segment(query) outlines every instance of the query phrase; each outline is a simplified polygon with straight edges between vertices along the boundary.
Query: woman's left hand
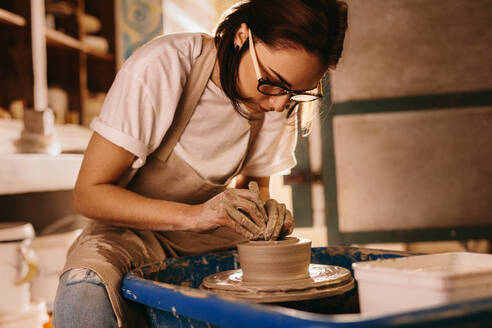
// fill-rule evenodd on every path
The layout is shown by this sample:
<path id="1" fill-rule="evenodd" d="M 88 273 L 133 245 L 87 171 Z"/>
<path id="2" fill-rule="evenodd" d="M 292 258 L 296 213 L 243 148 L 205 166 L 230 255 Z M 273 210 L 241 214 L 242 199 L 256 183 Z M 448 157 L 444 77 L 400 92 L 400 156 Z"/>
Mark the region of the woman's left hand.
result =
<path id="1" fill-rule="evenodd" d="M 264 231 L 264 240 L 276 240 L 280 237 L 286 236 L 292 233 L 295 225 L 295 221 L 290 211 L 286 208 L 285 204 L 277 202 L 275 199 L 270 199 L 266 201 L 265 206 L 267 213 L 268 218 L 267 225 Z"/>

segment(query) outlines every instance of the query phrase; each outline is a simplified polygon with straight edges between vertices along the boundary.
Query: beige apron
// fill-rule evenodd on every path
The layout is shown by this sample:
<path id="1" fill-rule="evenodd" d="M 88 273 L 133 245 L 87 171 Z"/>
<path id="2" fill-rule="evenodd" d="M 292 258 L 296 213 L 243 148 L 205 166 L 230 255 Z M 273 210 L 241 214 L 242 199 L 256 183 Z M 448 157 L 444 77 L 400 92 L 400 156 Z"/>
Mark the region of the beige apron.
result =
<path id="1" fill-rule="evenodd" d="M 92 221 L 71 247 L 67 256 L 67 262 L 63 271 L 76 268 L 86 268 L 95 271 L 105 283 L 108 294 L 120 327 L 143 327 L 145 320 L 142 310 L 126 301 L 120 294 L 122 277 L 131 270 L 144 264 L 157 263 L 168 257 L 172 257 L 210 252 L 234 247 L 245 238 L 228 228 L 223 227 L 209 233 L 181 232 L 177 231 L 163 232 L 133 229 L 111 225 L 98 221 Z M 213 40 L 204 34 L 202 51 L 193 66 L 175 114 L 174 120 L 158 149 L 150 155 L 145 165 L 139 169 L 126 188 L 147 197 L 191 204 L 202 203 L 223 191 L 230 182 L 241 170 L 248 152 L 245 153 L 234 174 L 221 184 L 216 184 L 204 179 L 172 151 L 189 121 L 211 75 L 216 58 L 216 51 Z M 250 121 L 251 127 L 248 148 L 249 149 L 263 121 L 263 116 L 258 119 Z"/>

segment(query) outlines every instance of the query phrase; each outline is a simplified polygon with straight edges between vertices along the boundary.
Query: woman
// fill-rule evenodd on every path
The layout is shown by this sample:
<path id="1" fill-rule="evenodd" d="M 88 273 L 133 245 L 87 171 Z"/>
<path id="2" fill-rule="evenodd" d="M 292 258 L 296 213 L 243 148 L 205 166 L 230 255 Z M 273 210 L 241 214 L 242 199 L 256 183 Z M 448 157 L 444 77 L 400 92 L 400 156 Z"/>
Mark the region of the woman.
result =
<path id="1" fill-rule="evenodd" d="M 253 239 L 275 239 L 292 231 L 295 222 L 285 206 L 269 198 L 269 176 L 289 169 L 295 165 L 294 150 L 296 139 L 295 125 L 288 116 L 296 104 L 315 100 L 321 97 L 319 83 L 328 68 L 334 68 L 340 56 L 346 27 L 347 9 L 344 3 L 334 0 L 250 0 L 235 7 L 218 26 L 214 40 L 202 34 L 179 34 L 160 37 L 143 46 L 123 65 L 108 94 L 100 115 L 91 124 L 94 134 L 88 146 L 74 191 L 74 205 L 79 212 L 94 219 L 70 249 L 55 301 L 54 318 L 55 327 L 121 327 L 142 326 L 142 315 L 137 307 L 126 302 L 120 295 L 121 279 L 131 269 L 149 263 L 157 263 L 167 257 L 202 253 L 231 248 L 241 241 Z M 235 188 L 226 188 L 235 176 Z"/>

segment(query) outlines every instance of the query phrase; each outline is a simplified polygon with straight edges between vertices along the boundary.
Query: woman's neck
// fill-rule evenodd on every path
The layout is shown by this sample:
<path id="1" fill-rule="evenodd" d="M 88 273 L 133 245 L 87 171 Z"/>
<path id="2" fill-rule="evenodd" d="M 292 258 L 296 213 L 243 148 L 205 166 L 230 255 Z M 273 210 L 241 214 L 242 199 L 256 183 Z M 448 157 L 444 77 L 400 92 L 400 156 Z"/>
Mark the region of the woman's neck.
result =
<path id="1" fill-rule="evenodd" d="M 214 65 L 214 66 L 211 77 L 212 82 L 219 88 L 222 90 L 223 90 L 221 85 L 220 76 L 220 67 L 217 59 Z"/>

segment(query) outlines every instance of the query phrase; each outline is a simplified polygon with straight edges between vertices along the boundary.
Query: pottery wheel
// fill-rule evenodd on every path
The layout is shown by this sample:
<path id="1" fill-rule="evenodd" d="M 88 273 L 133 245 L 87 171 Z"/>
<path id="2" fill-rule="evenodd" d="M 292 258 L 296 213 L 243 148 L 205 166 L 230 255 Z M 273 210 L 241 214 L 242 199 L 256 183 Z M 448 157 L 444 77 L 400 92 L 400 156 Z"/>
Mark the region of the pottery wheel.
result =
<path id="1" fill-rule="evenodd" d="M 242 269 L 221 272 L 207 277 L 203 281 L 200 288 L 221 295 L 225 295 L 252 302 L 261 303 L 296 301 L 320 298 L 342 294 L 346 293 L 354 287 L 354 281 L 349 270 L 337 266 L 314 264 L 309 264 L 309 277 L 300 279 L 279 281 L 278 283 L 266 282 L 252 282 L 243 280 Z"/>

